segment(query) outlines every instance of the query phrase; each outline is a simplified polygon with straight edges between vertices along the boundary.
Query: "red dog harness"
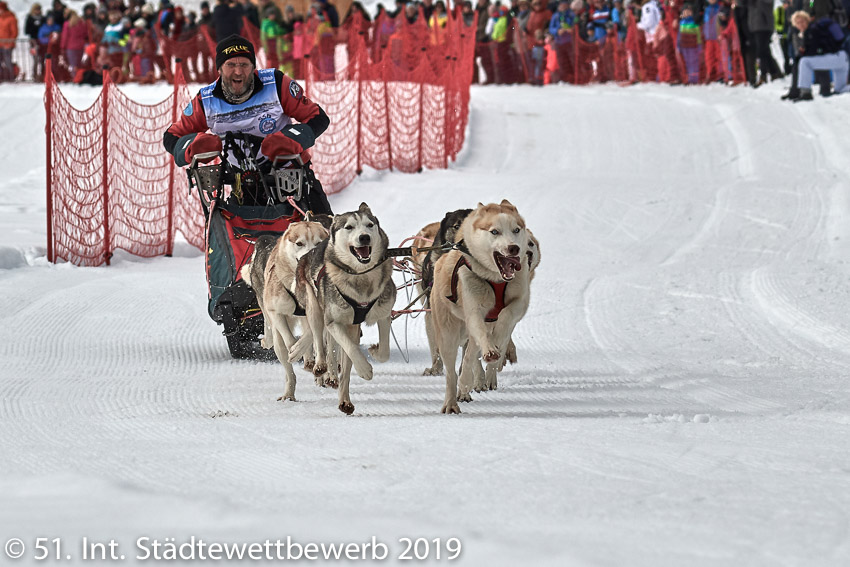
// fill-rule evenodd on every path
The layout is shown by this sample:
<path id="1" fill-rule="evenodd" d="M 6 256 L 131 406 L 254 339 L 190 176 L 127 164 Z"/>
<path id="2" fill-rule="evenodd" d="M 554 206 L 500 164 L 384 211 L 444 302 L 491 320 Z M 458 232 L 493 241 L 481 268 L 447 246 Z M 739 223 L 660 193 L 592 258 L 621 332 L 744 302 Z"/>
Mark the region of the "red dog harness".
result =
<path id="1" fill-rule="evenodd" d="M 497 321 L 499 315 L 505 306 L 505 297 L 507 282 L 501 282 L 495 283 L 488 280 L 484 280 L 489 284 L 493 291 L 495 296 L 495 304 L 485 316 L 485 322 L 493 322 Z M 457 303 L 459 297 L 457 291 L 457 286 L 459 278 L 459 273 L 460 268 L 465 266 L 471 270 L 471 267 L 465 256 L 461 255 L 453 270 L 451 282 L 451 295 L 446 297 L 453 303 Z"/>

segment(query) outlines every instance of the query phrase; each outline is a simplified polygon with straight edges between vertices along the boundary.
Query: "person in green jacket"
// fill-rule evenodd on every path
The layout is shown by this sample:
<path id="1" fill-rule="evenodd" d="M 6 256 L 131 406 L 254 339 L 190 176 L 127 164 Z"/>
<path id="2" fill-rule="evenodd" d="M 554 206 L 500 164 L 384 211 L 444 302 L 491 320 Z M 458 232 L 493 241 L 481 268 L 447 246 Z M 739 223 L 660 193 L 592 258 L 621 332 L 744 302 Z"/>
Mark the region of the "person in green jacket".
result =
<path id="1" fill-rule="evenodd" d="M 784 71 L 786 75 L 792 72 L 791 55 L 791 46 L 789 45 L 790 29 L 790 23 L 788 20 L 788 12 L 790 9 L 791 0 L 783 0 L 781 4 L 774 9 L 774 22 L 775 30 L 779 38 L 781 48 L 784 60 Z"/>
<path id="2" fill-rule="evenodd" d="M 291 50 L 292 46 L 290 31 L 281 22 L 281 15 L 276 5 L 270 5 L 266 8 L 260 28 L 261 41 L 266 53 L 268 67 L 278 69 L 288 75 L 292 75 L 291 58 L 286 56 Z"/>

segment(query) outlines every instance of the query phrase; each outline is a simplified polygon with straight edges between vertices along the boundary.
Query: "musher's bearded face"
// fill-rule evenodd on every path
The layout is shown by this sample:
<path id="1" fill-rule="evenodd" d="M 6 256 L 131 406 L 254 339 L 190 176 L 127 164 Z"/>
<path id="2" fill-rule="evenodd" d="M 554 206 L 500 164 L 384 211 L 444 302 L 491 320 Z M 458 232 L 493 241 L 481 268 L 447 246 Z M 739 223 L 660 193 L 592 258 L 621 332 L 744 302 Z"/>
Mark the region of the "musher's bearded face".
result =
<path id="1" fill-rule="evenodd" d="M 220 69 L 221 78 L 224 85 L 233 95 L 238 96 L 244 95 L 249 87 L 250 82 L 250 78 L 254 71 L 254 67 L 248 58 L 242 57 L 234 57 L 224 62 Z"/>

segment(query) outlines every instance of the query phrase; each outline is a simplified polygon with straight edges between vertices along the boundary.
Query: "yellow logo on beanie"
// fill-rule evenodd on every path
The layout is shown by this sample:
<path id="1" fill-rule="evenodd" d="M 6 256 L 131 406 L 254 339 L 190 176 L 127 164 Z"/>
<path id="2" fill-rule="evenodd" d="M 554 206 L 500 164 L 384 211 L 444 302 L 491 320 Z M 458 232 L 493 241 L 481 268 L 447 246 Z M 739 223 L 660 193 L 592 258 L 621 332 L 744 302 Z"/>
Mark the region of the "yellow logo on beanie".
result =
<path id="1" fill-rule="evenodd" d="M 231 46 L 226 48 L 222 50 L 222 54 L 228 55 L 234 53 L 244 52 L 248 53 L 249 50 L 247 46 L 238 45 L 240 46 Z"/>

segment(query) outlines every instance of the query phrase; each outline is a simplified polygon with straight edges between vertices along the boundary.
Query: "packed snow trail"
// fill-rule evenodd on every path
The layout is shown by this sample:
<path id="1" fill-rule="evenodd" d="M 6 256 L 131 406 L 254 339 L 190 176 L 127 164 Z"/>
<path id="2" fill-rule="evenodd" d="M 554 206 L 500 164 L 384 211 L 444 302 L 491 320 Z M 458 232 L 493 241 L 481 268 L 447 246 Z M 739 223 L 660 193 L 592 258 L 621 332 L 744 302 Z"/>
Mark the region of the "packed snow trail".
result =
<path id="1" fill-rule="evenodd" d="M 81 537 L 117 540 L 132 565 L 139 536 L 225 542 L 293 538 L 302 543 L 367 542 L 372 535 L 390 546 L 391 564 L 405 548 L 398 538 L 460 538 L 462 565 L 838 565 L 850 556 L 847 511 L 850 507 L 850 329 L 849 324 L 850 167 L 840 147 L 850 111 L 843 96 L 796 105 L 779 102 L 779 84 L 753 91 L 745 88 L 640 86 L 475 88 L 467 147 L 450 170 L 411 175 L 369 172 L 330 202 L 340 212 L 368 201 L 394 245 L 449 210 L 507 198 L 516 205 L 541 243 L 542 262 L 533 283 L 531 308 L 514 333 L 519 361 L 499 375 L 499 391 L 477 394 L 460 416 L 440 416 L 445 379 L 420 375 L 430 361 L 421 317 L 394 323 L 396 337 L 409 339 L 411 364 L 394 348 L 390 362 L 376 365 L 372 383 L 352 377 L 353 418 L 336 410 L 336 391 L 317 389 L 308 373 L 298 368 L 297 403 L 275 401 L 284 388 L 280 365 L 230 360 L 221 330 L 208 318 L 202 254 L 182 243 L 173 258 L 142 259 L 117 254 L 111 267 L 86 269 L 44 260 L 44 177 L 42 92 L 36 87 L 0 87 L 6 135 L 0 140 L 6 171 L 0 192 L 0 290 L 6 306 L 0 317 L 0 508 L 0 535 L 22 538 L 30 548 L 19 564 L 31 564 L 34 537 L 62 537 L 75 561 Z M 166 96 L 165 88 L 128 87 L 129 96 L 150 101 Z M 83 106 L 95 93 L 76 88 L 68 96 Z M 373 342 L 378 332 L 370 327 L 361 343 Z"/>

